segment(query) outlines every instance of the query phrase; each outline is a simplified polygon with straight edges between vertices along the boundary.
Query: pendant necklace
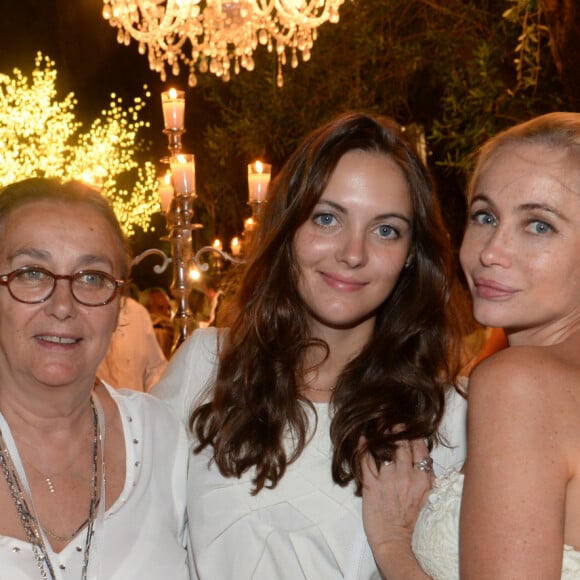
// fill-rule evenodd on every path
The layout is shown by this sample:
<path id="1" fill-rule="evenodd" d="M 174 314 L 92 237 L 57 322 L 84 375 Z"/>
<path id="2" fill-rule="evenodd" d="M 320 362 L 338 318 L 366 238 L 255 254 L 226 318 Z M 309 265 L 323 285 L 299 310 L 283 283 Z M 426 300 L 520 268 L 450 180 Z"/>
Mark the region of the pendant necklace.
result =
<path id="1" fill-rule="evenodd" d="M 336 388 L 335 386 L 333 387 L 325 388 L 321 388 L 308 385 L 308 386 L 303 387 L 307 390 L 310 390 L 322 392 L 334 392 Z"/>
<path id="2" fill-rule="evenodd" d="M 56 492 L 53 479 L 68 471 L 71 467 L 77 460 L 81 453 L 82 449 L 79 449 L 79 451 L 70 463 L 63 469 L 58 472 L 50 474 L 45 473 L 36 467 L 33 462 L 29 461 L 24 455 L 22 455 L 23 462 L 29 465 L 39 474 L 40 474 L 46 483 L 51 494 Z M 93 435 L 93 443 L 94 441 L 95 435 Z"/>
<path id="3" fill-rule="evenodd" d="M 90 400 L 93 420 L 93 440 L 92 463 L 91 494 L 88 517 L 70 536 L 61 536 L 43 527 L 36 514 L 32 495 L 22 461 L 8 425 L 4 417 L 0 411 L 0 469 L 8 486 L 11 498 L 19 515 L 28 541 L 31 545 L 33 554 L 43 580 L 62 580 L 62 572 L 54 566 L 52 561 L 56 556 L 48 540 L 47 535 L 61 542 L 72 540 L 86 525 L 85 542 L 81 574 L 81 580 L 89 580 L 88 574 L 90 555 L 96 556 L 97 548 L 97 532 L 102 532 L 105 504 L 105 483 L 104 438 L 105 432 L 104 413 L 95 392 Z M 98 497 L 99 482 L 98 471 L 98 460 L 99 448 L 101 454 L 100 497 Z M 97 563 L 94 569 L 98 571 L 98 557 Z M 98 572 L 90 576 L 96 578 Z"/>

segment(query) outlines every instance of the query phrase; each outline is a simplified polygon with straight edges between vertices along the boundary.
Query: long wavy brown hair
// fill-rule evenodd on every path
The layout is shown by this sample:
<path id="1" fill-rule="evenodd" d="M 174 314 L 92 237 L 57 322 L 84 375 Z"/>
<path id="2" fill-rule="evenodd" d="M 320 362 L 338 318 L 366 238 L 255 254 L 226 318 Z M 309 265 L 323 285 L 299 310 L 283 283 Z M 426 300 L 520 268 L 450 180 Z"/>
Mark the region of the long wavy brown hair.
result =
<path id="1" fill-rule="evenodd" d="M 293 154 L 270 185 L 266 206 L 251 256 L 247 262 L 236 296 L 239 312 L 221 347 L 219 370 L 209 400 L 191 414 L 190 426 L 197 439 L 196 453 L 212 445 L 213 459 L 224 477 L 238 477 L 253 468 L 254 493 L 276 486 L 286 469 L 306 448 L 310 431 L 308 407 L 315 409 L 301 394 L 304 351 L 321 340 L 310 334 L 308 312 L 297 291 L 298 271 L 291 246 L 297 229 L 309 218 L 341 157 L 349 151 L 360 150 L 387 155 L 399 166 L 408 182 L 413 208 L 412 266 L 403 270 L 394 289 L 377 312 L 374 333 L 365 348 L 341 371 L 331 403 L 331 437 L 333 445 L 332 478 L 343 486 L 354 479 L 357 493 L 361 489 L 360 442 L 380 461 L 391 458 L 398 439 L 424 437 L 432 446 L 444 408 L 445 393 L 454 376 L 455 333 L 448 309 L 453 262 L 447 233 L 444 227 L 430 175 L 396 123 L 364 113 L 351 113 L 339 117 L 311 133 Z"/>

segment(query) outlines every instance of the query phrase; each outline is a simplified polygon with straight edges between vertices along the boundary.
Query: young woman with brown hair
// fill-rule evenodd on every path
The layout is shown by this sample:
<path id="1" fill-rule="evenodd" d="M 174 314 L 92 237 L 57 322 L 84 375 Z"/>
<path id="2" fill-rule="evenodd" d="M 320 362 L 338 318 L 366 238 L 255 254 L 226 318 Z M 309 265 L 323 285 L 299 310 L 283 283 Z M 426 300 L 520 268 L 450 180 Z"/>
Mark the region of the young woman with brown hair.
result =
<path id="1" fill-rule="evenodd" d="M 271 183 L 263 219 L 236 296 L 239 314 L 227 333 L 211 329 L 196 332 L 177 352 L 155 393 L 170 400 L 188 420 L 195 445 L 189 471 L 189 517 L 196 571 L 201 579 L 287 579 L 376 578 L 378 571 L 361 532 L 361 468 L 358 451 L 362 444 L 379 462 L 391 460 L 397 441 L 413 439 L 417 477 L 431 478 L 430 448 L 438 471 L 462 460 L 462 399 L 452 389 L 456 338 L 448 306 L 453 261 L 430 176 L 400 129 L 393 121 L 357 113 L 340 116 L 308 136 Z M 454 417 L 441 430 L 450 446 L 442 446 L 438 433 L 447 399 Z"/>

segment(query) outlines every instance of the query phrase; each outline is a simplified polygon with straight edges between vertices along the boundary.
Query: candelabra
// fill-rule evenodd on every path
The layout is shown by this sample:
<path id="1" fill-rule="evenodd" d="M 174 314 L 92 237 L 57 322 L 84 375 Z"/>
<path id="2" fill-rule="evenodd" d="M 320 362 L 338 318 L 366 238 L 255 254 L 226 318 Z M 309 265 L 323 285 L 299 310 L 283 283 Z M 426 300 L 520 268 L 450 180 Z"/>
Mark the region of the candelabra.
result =
<path id="1" fill-rule="evenodd" d="M 168 141 L 169 156 L 164 157 L 161 161 L 170 165 L 170 171 L 160 180 L 159 191 L 161 206 L 165 213 L 168 235 L 165 239 L 170 242 L 171 258 L 161 249 L 148 249 L 134 259 L 133 264 L 139 263 L 147 256 L 156 255 L 162 258 L 162 264 L 154 266 L 154 272 L 162 274 L 171 262 L 173 269 L 173 274 L 170 290 L 175 302 L 173 318 L 176 330 L 173 352 L 191 335 L 194 325 L 194 317 L 189 304 L 189 298 L 194 286 L 191 274 L 194 269 L 203 272 L 208 271 L 210 266 L 203 258 L 207 254 L 215 253 L 228 262 L 241 263 L 240 259 L 233 257 L 215 246 L 205 246 L 194 252 L 192 231 L 204 228 L 202 224 L 193 222 L 194 214 L 193 203 L 196 199 L 195 178 L 195 160 L 193 155 L 184 153 L 182 149 L 182 137 L 185 132 L 184 125 L 184 92 L 171 89 L 161 94 L 165 129 Z"/>

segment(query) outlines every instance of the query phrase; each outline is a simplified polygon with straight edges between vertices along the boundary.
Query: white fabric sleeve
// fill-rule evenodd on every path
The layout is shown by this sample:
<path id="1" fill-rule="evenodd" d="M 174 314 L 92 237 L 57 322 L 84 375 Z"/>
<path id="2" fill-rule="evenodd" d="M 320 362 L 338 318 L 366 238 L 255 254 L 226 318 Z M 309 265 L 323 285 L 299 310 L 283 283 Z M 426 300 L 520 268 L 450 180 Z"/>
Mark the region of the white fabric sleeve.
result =
<path id="1" fill-rule="evenodd" d="M 466 428 L 467 400 L 457 392 L 456 388 L 451 388 L 447 394 L 446 401 L 445 412 L 439 430 L 443 440 L 443 444 L 436 445 L 431 454 L 434 461 L 434 469 L 435 475 L 439 476 L 453 469 L 459 470 L 462 466 L 465 460 L 467 448 Z"/>
<path id="2" fill-rule="evenodd" d="M 186 425 L 188 423 L 189 415 L 200 396 L 215 380 L 219 361 L 218 356 L 218 343 L 220 332 L 217 328 L 211 327 L 206 329 L 198 329 L 175 352 L 159 381 L 151 390 L 151 394 L 168 402 Z"/>

